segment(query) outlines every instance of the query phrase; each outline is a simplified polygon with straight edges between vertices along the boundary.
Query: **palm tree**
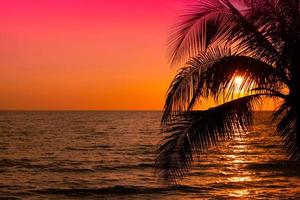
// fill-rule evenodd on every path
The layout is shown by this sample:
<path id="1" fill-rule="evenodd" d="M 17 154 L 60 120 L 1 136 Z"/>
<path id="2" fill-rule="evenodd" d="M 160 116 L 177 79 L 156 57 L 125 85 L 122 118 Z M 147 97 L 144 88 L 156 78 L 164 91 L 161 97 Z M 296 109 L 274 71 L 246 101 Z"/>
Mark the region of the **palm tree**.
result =
<path id="1" fill-rule="evenodd" d="M 171 65 L 183 65 L 169 87 L 166 99 L 162 121 L 162 132 L 165 137 L 157 151 L 156 164 L 159 175 L 168 181 L 175 181 L 185 175 L 191 167 L 194 153 L 200 154 L 208 148 L 233 137 L 237 132 L 246 131 L 252 123 L 252 111 L 257 103 L 266 98 L 279 99 L 280 105 L 273 113 L 273 119 L 277 124 L 277 131 L 280 135 L 287 148 L 288 154 L 292 159 L 300 159 L 299 109 L 300 99 L 299 83 L 300 77 L 299 71 L 300 65 L 300 27 L 299 0 L 201 0 L 191 7 L 176 26 L 170 41 L 171 52 L 170 59 Z M 204 111 L 195 111 L 195 105 L 213 97 L 217 106 Z M 233 81 L 235 76 L 242 76 L 243 80 L 238 89 L 242 95 L 237 94 Z"/>

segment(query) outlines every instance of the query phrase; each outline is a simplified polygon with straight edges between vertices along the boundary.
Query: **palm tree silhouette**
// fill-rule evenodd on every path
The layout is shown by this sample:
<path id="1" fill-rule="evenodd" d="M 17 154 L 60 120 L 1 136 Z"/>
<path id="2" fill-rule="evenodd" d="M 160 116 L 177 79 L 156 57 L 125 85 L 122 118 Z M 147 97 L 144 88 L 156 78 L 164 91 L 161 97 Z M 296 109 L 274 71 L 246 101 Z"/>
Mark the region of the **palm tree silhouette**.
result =
<path id="1" fill-rule="evenodd" d="M 156 164 L 159 175 L 168 181 L 175 181 L 185 175 L 191 167 L 194 153 L 200 153 L 221 141 L 232 138 L 236 132 L 245 131 L 252 123 L 252 113 L 254 105 L 261 102 L 261 98 L 272 98 L 281 99 L 281 105 L 273 112 L 273 118 L 277 123 L 277 130 L 287 147 L 288 153 L 292 159 L 299 159 L 300 139 L 299 124 L 300 100 L 299 96 L 300 40 L 300 27 L 299 0 L 245 0 L 241 1 L 225 0 L 203 0 L 192 6 L 181 19 L 170 39 L 171 55 L 171 65 L 184 64 L 172 82 L 167 94 L 162 121 L 162 132 L 165 138 L 157 151 Z M 204 111 L 192 111 L 197 103 L 211 97 L 217 102 L 217 106 Z M 238 94 L 233 80 L 237 75 L 244 78 L 238 89 L 243 95 Z"/>

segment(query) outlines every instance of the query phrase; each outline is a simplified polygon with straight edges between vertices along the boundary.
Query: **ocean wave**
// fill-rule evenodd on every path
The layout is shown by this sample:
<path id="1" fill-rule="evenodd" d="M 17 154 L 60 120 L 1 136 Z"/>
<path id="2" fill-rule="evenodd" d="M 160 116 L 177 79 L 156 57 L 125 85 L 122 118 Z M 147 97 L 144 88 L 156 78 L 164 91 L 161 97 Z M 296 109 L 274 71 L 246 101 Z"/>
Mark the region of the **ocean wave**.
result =
<path id="1" fill-rule="evenodd" d="M 300 168 L 300 164 L 292 161 L 276 161 L 278 162 L 262 163 L 257 163 L 249 164 L 247 167 L 247 169 L 264 172 L 272 172 L 260 176 L 267 177 L 281 176 L 288 177 L 300 177 L 299 168 Z"/>
<path id="2" fill-rule="evenodd" d="M 64 150 L 69 151 L 91 151 L 92 149 L 91 148 L 87 148 L 83 147 L 84 148 L 76 147 L 67 147 L 65 148 L 64 149 Z"/>
<path id="3" fill-rule="evenodd" d="M 76 166 L 72 167 L 71 165 L 70 167 L 64 166 L 62 167 L 60 163 L 42 164 L 34 164 L 32 160 L 24 159 L 17 159 L 13 160 L 9 159 L 4 159 L 0 160 L 0 167 L 14 167 L 18 169 L 20 171 L 28 170 L 33 171 L 41 171 L 60 172 L 94 172 L 95 170 L 87 168 L 80 168 Z M 71 164 L 73 164 L 73 165 L 77 164 L 81 164 L 76 162 Z"/>
<path id="4" fill-rule="evenodd" d="M 101 169 L 108 170 L 112 170 L 129 169 L 141 169 L 150 168 L 154 169 L 154 164 L 146 163 L 138 163 L 140 164 L 127 165 L 111 166 L 98 166 L 94 169 L 99 170 L 103 170 Z"/>
<path id="5" fill-rule="evenodd" d="M 19 200 L 22 198 L 14 197 L 4 196 L 0 196 L 0 200 Z"/>
<path id="6" fill-rule="evenodd" d="M 110 171 L 119 170 L 130 170 L 135 169 L 133 170 L 146 169 L 154 169 L 154 164 L 152 163 L 142 163 L 123 165 L 115 165 L 117 166 L 109 165 L 111 166 L 105 165 L 99 165 L 91 168 L 79 167 L 78 166 L 81 162 L 64 161 L 68 163 L 68 165 L 62 167 L 62 163 L 58 162 L 51 163 L 47 164 L 34 163 L 34 161 L 26 159 L 4 159 L 0 160 L 0 167 L 14 167 L 19 169 L 20 170 L 40 171 L 59 172 L 94 172 L 106 170 Z"/>
<path id="7" fill-rule="evenodd" d="M 64 148 L 64 150 L 69 151 L 89 151 L 101 149 L 108 149 L 113 147 L 110 145 L 92 145 L 94 146 L 84 147 L 68 147 Z"/>
<path id="8" fill-rule="evenodd" d="M 51 188 L 40 190 L 31 191 L 31 192 L 41 194 L 45 194 L 50 195 L 48 194 L 57 195 L 78 196 L 94 195 L 98 195 L 103 194 L 101 195 L 110 194 L 118 195 L 141 194 L 145 194 L 166 193 L 176 191 L 186 193 L 200 192 L 204 190 L 198 187 L 184 186 L 159 187 L 155 188 L 154 187 L 134 186 L 127 186 L 117 185 L 115 186 L 103 188 L 87 188 L 65 189 Z"/>
<path id="9" fill-rule="evenodd" d="M 28 159 L 1 159 L 0 162 L 0 166 L 3 167 L 11 167 L 20 166 L 24 166 L 32 161 Z"/>
<path id="10" fill-rule="evenodd" d="M 247 167 L 248 169 L 259 170 L 279 170 L 281 171 L 286 169 L 290 170 L 299 169 L 300 166 L 299 163 L 298 163 L 291 161 L 274 161 L 276 162 L 262 163 L 253 163 L 248 165 Z"/>

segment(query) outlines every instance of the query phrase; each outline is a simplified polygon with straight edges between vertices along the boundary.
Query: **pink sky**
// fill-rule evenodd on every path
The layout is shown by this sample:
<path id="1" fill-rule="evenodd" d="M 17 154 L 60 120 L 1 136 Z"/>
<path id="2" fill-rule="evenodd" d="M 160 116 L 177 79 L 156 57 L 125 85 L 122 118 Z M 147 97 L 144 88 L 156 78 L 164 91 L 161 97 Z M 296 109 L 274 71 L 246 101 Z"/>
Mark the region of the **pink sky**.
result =
<path id="1" fill-rule="evenodd" d="M 0 109 L 13 109 L 30 110 L 67 109 L 128 110 L 151 109 L 160 110 L 163 106 L 165 94 L 175 70 L 171 70 L 167 62 L 167 37 L 170 29 L 183 5 L 180 0 L 111 0 L 107 1 L 101 0 L 11 0 L 7 1 L 1 0 L 0 9 L 0 71 Z"/>

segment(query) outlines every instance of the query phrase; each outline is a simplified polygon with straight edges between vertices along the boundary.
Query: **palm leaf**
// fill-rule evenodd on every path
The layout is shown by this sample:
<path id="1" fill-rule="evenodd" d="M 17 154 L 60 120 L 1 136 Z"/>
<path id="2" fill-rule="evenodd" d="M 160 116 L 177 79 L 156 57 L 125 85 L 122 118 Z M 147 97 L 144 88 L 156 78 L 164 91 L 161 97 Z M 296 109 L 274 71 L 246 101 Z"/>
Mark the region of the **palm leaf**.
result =
<path id="1" fill-rule="evenodd" d="M 217 103 L 221 99 L 225 100 L 230 98 L 236 90 L 232 83 L 232 79 L 236 74 L 240 74 L 245 78 L 239 89 L 244 91 L 244 93 L 253 93 L 253 88 L 267 88 L 277 90 L 287 84 L 288 80 L 285 74 L 279 72 L 274 68 L 268 64 L 254 58 L 236 55 L 231 55 L 230 50 L 226 49 L 209 49 L 206 53 L 198 56 L 192 59 L 187 63 L 187 67 L 181 69 L 170 86 L 167 96 L 164 109 L 164 113 L 162 117 L 162 122 L 166 123 L 175 115 L 183 111 L 191 110 L 201 97 L 206 98 L 210 96 L 214 97 Z"/>
<path id="2" fill-rule="evenodd" d="M 277 132 L 280 134 L 287 149 L 287 151 L 291 159 L 295 160 L 299 160 L 300 158 L 300 142 L 297 137 L 297 127 L 296 129 L 297 121 L 296 112 L 297 112 L 294 106 L 293 107 L 290 101 L 289 103 L 290 98 L 287 98 L 286 100 L 280 107 L 273 115 L 273 120 L 277 120 L 279 121 L 277 125 Z"/>
<path id="3" fill-rule="evenodd" d="M 165 135 L 165 139 L 157 152 L 156 166 L 161 177 L 168 181 L 175 181 L 186 174 L 190 168 L 193 161 L 193 153 L 195 152 L 199 153 L 211 146 L 218 144 L 218 142 L 231 138 L 238 132 L 247 130 L 247 127 L 252 124 L 252 109 L 255 103 L 257 103 L 260 98 L 260 94 L 256 94 L 237 99 L 205 111 L 190 111 L 179 114 L 174 122 L 166 124 L 163 128 L 163 134 Z"/>
<path id="4" fill-rule="evenodd" d="M 179 63 L 185 62 L 186 58 L 197 54 L 208 47 L 216 38 L 219 34 L 219 37 L 227 31 L 229 27 L 227 23 L 231 20 L 227 17 L 228 13 L 228 10 L 220 0 L 213 0 L 209 1 L 205 0 L 200 3 L 192 7 L 186 14 L 181 16 L 180 22 L 176 24 L 172 34 L 169 40 L 169 46 L 171 51 L 170 58 L 172 65 Z"/>
<path id="5" fill-rule="evenodd" d="M 217 62 L 223 57 L 230 56 L 231 54 L 230 49 L 226 48 L 211 48 L 204 54 L 202 54 L 197 57 L 197 60 L 195 59 L 188 63 L 186 67 L 182 68 L 178 73 L 172 82 L 168 90 L 164 109 L 164 113 L 162 119 L 163 122 L 168 121 L 170 116 L 174 114 L 175 115 L 183 111 L 187 110 L 190 102 L 195 94 L 199 93 L 199 90 L 206 86 L 205 85 L 206 81 L 203 77 L 204 72 L 212 65 Z"/>
<path id="6" fill-rule="evenodd" d="M 274 43 L 268 36 L 275 32 L 270 25 L 274 21 L 267 15 L 255 15 L 251 13 L 249 14 L 247 13 L 243 15 L 240 10 L 235 7 L 229 0 L 226 0 L 226 4 L 229 8 L 233 16 L 233 20 L 235 23 L 228 35 L 227 40 L 233 43 L 237 43 L 236 47 L 237 46 L 243 54 L 250 54 L 254 55 L 262 60 L 268 61 L 272 61 L 274 64 L 279 65 L 281 64 L 279 48 L 281 45 L 281 43 Z M 260 9 L 266 10 L 265 6 Z M 250 7 L 250 11 L 254 9 L 253 7 Z M 258 5 L 254 5 L 255 8 Z"/>
<path id="7" fill-rule="evenodd" d="M 273 42 L 272 38 L 277 38 L 272 36 L 277 33 L 273 26 L 265 25 L 274 23 L 274 18 L 270 18 L 269 15 L 253 15 L 250 11 L 255 7 L 249 7 L 249 3 L 247 4 L 240 2 L 241 6 L 249 9 L 238 10 L 229 0 L 214 0 L 212 1 L 201 1 L 196 5 L 192 6 L 192 8 L 183 18 L 180 23 L 176 25 L 176 29 L 170 38 L 171 56 L 170 54 L 172 64 L 180 63 L 184 61 L 188 58 L 192 57 L 203 51 L 208 47 L 227 43 L 232 46 L 235 46 L 240 53 L 254 55 L 266 61 L 271 61 L 274 63 L 280 63 L 280 54 L 278 50 L 282 45 L 280 42 Z M 266 5 L 260 8 L 260 13 L 264 10 L 270 12 Z"/>

